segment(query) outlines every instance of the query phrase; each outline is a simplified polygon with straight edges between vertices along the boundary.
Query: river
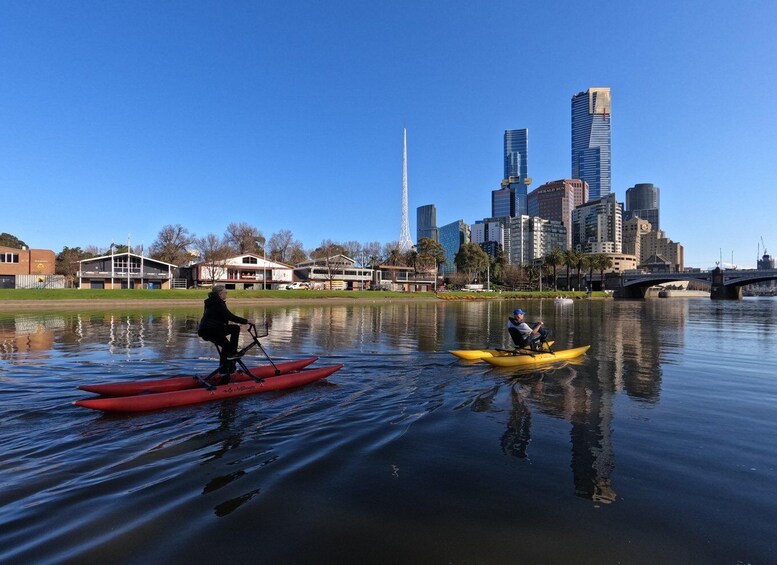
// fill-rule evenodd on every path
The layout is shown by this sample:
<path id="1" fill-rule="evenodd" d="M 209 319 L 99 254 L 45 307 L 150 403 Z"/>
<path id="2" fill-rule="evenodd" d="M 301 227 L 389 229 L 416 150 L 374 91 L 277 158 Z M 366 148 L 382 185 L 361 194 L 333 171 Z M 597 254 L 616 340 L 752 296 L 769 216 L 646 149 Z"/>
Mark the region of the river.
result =
<path id="1" fill-rule="evenodd" d="M 326 380 L 297 389 L 135 415 L 107 415 L 71 405 L 74 400 L 92 396 L 75 388 L 82 384 L 208 372 L 214 367 L 214 349 L 195 335 L 199 308 L 0 313 L 0 563 L 422 563 L 767 563 L 777 556 L 777 298 L 749 298 L 739 301 L 676 299 L 580 301 L 562 307 L 550 301 L 488 301 L 233 307 L 237 314 L 273 323 L 263 345 L 274 360 L 321 356 L 314 366 L 343 362 L 345 367 Z M 447 350 L 506 346 L 505 317 L 518 305 L 553 330 L 556 350 L 590 343 L 589 353 L 577 361 L 526 370 L 494 369 L 482 363 L 458 361 Z"/>

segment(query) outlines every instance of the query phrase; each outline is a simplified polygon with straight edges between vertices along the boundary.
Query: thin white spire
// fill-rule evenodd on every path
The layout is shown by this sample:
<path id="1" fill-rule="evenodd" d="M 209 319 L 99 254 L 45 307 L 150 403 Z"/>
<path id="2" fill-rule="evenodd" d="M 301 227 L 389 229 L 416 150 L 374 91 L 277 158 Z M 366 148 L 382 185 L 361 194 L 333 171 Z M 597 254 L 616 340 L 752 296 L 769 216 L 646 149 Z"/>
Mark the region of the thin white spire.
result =
<path id="1" fill-rule="evenodd" d="M 403 128 L 403 160 L 402 183 L 402 221 L 399 242 L 399 251 L 406 252 L 411 250 L 413 246 L 412 240 L 410 236 L 408 213 L 408 198 L 407 175 L 407 139 L 406 128 Z"/>

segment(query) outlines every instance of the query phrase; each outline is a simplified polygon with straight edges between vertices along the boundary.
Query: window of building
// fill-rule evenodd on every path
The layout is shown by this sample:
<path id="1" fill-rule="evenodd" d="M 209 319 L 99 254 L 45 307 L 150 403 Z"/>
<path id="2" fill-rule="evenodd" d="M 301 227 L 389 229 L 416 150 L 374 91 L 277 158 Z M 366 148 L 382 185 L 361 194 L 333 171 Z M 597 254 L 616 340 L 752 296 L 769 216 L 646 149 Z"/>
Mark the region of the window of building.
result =
<path id="1" fill-rule="evenodd" d="M 255 257 L 248 256 L 242 258 L 242 263 L 245 264 L 257 264 L 258 262 L 257 258 Z"/>
<path id="2" fill-rule="evenodd" d="M 12 253 L 0 253 L 0 262 L 5 263 L 19 263 L 19 255 Z"/>

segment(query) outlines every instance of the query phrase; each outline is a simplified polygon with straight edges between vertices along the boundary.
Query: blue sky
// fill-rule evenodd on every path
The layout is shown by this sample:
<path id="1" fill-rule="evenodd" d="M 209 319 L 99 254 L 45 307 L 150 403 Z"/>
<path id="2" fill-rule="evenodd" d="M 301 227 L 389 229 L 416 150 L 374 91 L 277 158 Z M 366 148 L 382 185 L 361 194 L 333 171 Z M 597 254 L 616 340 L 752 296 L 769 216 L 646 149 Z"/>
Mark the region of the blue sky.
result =
<path id="1" fill-rule="evenodd" d="M 612 187 L 620 202 L 634 183 L 651 182 L 661 187 L 661 224 L 668 237 L 684 245 L 686 266 L 711 267 L 718 260 L 754 266 L 761 236 L 771 254 L 777 254 L 775 163 L 777 159 L 776 1 L 527 2 L 305 1 L 206 2 L 202 1 L 0 1 L 0 231 L 12 233 L 35 248 L 107 246 L 114 240 L 150 245 L 163 225 L 181 223 L 197 235 L 221 234 L 230 222 L 249 222 L 266 235 L 288 228 L 309 249 L 326 239 L 387 242 L 399 239 L 401 217 L 402 127 L 408 127 L 410 231 L 415 238 L 415 208 L 435 203 L 439 225 L 462 219 L 470 224 L 490 214 L 490 195 L 502 177 L 502 138 L 505 129 L 529 128 L 529 174 L 537 185 L 570 176 L 570 98 L 592 86 L 612 88 Z"/>

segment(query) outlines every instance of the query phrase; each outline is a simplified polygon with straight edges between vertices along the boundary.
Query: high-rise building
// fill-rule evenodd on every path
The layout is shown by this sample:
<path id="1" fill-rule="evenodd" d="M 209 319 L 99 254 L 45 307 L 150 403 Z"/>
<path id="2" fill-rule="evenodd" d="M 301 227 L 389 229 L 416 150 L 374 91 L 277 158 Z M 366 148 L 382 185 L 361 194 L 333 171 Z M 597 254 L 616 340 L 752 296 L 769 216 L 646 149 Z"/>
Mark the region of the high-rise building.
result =
<path id="1" fill-rule="evenodd" d="M 615 194 L 610 194 L 597 200 L 592 200 L 575 208 L 572 213 L 572 243 L 574 250 L 586 253 L 622 253 L 622 205 L 616 201 Z"/>
<path id="2" fill-rule="evenodd" d="M 419 242 L 423 238 L 429 238 L 436 242 L 439 241 L 437 224 L 436 223 L 436 207 L 432 204 L 417 207 L 417 237 L 416 241 Z"/>
<path id="3" fill-rule="evenodd" d="M 529 194 L 527 200 L 529 216 L 537 216 L 541 218 L 560 222 L 565 226 L 567 233 L 567 239 L 562 249 L 571 249 L 572 240 L 572 211 L 575 207 L 583 204 L 588 201 L 588 186 L 586 182 L 578 179 L 563 179 L 543 184 Z"/>
<path id="4" fill-rule="evenodd" d="M 660 192 L 660 188 L 650 183 L 639 183 L 626 190 L 626 198 L 624 216 L 624 221 L 634 217 L 638 217 L 648 221 L 651 225 L 653 230 L 660 230 L 659 218 Z"/>
<path id="5" fill-rule="evenodd" d="M 508 196 L 501 191 L 510 190 L 512 199 L 510 217 L 523 215 L 527 214 L 527 204 L 526 200 L 528 184 L 531 180 L 528 175 L 528 129 L 519 129 L 515 130 L 505 130 L 504 137 L 504 148 L 503 159 L 504 163 L 503 178 L 501 185 L 501 189 L 492 193 L 492 216 L 497 217 L 503 215 L 494 209 L 496 194 L 500 192 L 500 199 Z"/>
<path id="6" fill-rule="evenodd" d="M 459 220 L 438 228 L 439 242 L 443 248 L 446 261 L 441 267 L 441 272 L 443 275 L 455 272 L 455 256 L 463 244 L 470 242 L 470 230 L 469 225 L 463 222 L 463 220 Z"/>
<path id="7" fill-rule="evenodd" d="M 515 204 L 515 191 L 508 188 L 503 188 L 498 190 L 492 191 L 492 217 L 512 217 L 516 215 Z"/>
<path id="8" fill-rule="evenodd" d="M 508 179 L 515 176 L 521 182 L 528 177 L 528 129 L 519 129 L 517 130 L 506 130 L 504 134 L 504 171 L 503 178 Z"/>
<path id="9" fill-rule="evenodd" d="M 572 177 L 588 182 L 590 199 L 595 200 L 611 194 L 611 105 L 610 88 L 590 88 L 585 92 L 581 92 L 572 97 L 571 107 L 572 137 L 571 147 Z"/>
<path id="10" fill-rule="evenodd" d="M 501 217 L 484 219 L 482 223 L 488 226 L 487 237 L 493 239 L 495 233 L 502 233 L 504 251 L 510 264 L 519 265 L 528 264 L 537 259 L 546 255 L 554 248 L 562 248 L 566 240 L 566 229 L 561 222 L 522 215 L 510 218 Z"/>
<path id="11" fill-rule="evenodd" d="M 481 220 L 470 226 L 471 232 L 470 238 L 472 243 L 477 243 L 488 254 L 493 257 L 497 257 L 498 253 L 505 249 L 505 229 L 503 223 L 498 221 Z"/>

